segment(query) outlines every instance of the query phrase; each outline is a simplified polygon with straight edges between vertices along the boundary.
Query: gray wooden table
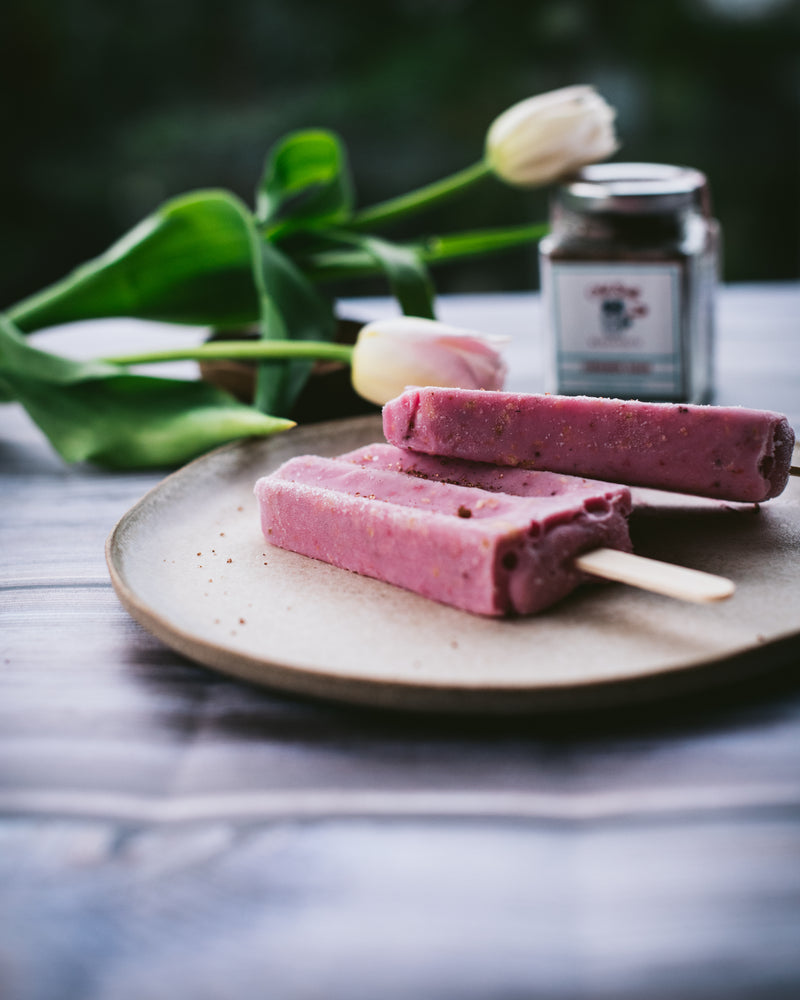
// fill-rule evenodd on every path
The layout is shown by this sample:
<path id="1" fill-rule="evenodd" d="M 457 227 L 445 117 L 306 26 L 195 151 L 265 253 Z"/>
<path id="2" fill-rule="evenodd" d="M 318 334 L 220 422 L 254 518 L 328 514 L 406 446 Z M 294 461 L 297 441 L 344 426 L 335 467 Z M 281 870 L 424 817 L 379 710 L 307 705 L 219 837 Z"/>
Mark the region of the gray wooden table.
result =
<path id="1" fill-rule="evenodd" d="M 391 715 L 295 700 L 212 674 L 171 652 L 130 620 L 113 596 L 103 558 L 103 542 L 117 519 L 160 477 L 157 473 L 114 474 L 62 465 L 17 406 L 0 406 L 0 997 L 4 1000 L 130 1000 L 230 998 L 415 998 L 586 998 L 612 1000 L 798 997 L 800 993 L 800 662 L 705 695 L 627 710 L 508 721 Z M 800 429 L 800 285 L 727 287 L 721 295 L 717 401 L 782 409 Z M 511 388 L 538 390 L 543 382 L 535 295 L 452 297 L 443 301 L 442 319 L 511 336 Z M 164 330 L 125 321 L 85 325 L 42 338 L 78 355 L 163 342 Z M 347 304 L 348 315 L 369 317 L 391 309 L 386 301 L 363 301 Z"/>

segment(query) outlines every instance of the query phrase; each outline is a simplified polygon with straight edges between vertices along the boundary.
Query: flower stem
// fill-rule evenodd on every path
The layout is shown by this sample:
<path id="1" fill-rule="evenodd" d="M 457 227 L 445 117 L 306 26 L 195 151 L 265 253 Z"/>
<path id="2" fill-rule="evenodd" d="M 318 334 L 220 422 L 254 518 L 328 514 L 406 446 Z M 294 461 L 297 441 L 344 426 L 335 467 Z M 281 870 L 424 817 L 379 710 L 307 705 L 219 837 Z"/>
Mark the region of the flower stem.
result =
<path id="1" fill-rule="evenodd" d="M 242 341 L 216 341 L 183 348 L 176 348 L 140 354 L 114 356 L 101 359 L 108 363 L 124 366 L 146 364 L 180 360 L 260 360 L 265 361 L 301 358 L 311 360 L 332 360 L 350 363 L 354 347 L 350 345 L 314 341 L 246 340 Z"/>
<path id="2" fill-rule="evenodd" d="M 427 208 L 440 201 L 462 191 L 491 173 L 491 168 L 482 160 L 477 163 L 445 178 L 408 193 L 377 204 L 356 213 L 348 223 L 349 228 L 360 230 L 391 221 L 398 217 Z"/>
<path id="3" fill-rule="evenodd" d="M 429 266 L 436 266 L 471 257 L 475 257 L 532 244 L 548 233 L 550 227 L 546 222 L 493 229 L 487 229 L 428 237 L 415 242 L 398 244 L 417 253 L 422 261 Z M 321 283 L 354 278 L 369 277 L 379 274 L 380 270 L 373 257 L 361 249 L 354 250 L 337 248 L 333 250 L 319 250 L 298 258 L 298 262 L 304 272 L 312 281 Z"/>

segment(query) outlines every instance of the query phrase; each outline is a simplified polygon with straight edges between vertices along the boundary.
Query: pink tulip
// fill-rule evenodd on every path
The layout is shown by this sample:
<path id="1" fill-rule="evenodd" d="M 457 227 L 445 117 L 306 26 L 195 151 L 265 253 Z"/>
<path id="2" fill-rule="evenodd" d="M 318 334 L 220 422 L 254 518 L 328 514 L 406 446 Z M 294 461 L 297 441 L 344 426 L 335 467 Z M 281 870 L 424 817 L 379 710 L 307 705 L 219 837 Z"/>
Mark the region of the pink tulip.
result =
<path id="1" fill-rule="evenodd" d="M 404 316 L 372 322 L 360 331 L 352 356 L 352 382 L 355 389 L 364 398 L 381 405 L 398 395 L 408 386 L 437 386 L 496 390 L 502 388 L 507 368 L 496 346 L 505 339 L 456 328 L 428 319 Z"/>

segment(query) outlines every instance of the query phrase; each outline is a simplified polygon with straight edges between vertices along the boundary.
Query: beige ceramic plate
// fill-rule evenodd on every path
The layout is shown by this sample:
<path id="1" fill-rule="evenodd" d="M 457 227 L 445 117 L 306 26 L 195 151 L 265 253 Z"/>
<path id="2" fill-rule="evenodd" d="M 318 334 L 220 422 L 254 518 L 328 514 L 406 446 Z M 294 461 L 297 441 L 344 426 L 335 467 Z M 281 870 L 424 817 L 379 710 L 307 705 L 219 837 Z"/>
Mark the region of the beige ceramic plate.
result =
<path id="1" fill-rule="evenodd" d="M 279 436 L 231 445 L 196 461 L 164 480 L 124 516 L 107 542 L 107 559 L 116 593 L 133 617 L 168 645 L 200 663 L 235 676 L 292 692 L 366 705 L 429 710 L 507 712 L 598 706 L 674 693 L 777 665 L 800 653 L 800 483 L 794 479 L 784 496 L 761 507 L 732 511 L 700 504 L 691 512 L 634 520 L 634 536 L 638 552 L 733 577 L 738 587 L 734 598 L 719 605 L 695 606 L 616 585 L 587 586 L 547 613 L 525 620 L 491 621 L 440 605 L 403 590 L 268 546 L 261 536 L 253 490 L 255 480 L 295 453 L 335 454 L 381 438 L 379 419 L 369 417 L 300 428 Z"/>

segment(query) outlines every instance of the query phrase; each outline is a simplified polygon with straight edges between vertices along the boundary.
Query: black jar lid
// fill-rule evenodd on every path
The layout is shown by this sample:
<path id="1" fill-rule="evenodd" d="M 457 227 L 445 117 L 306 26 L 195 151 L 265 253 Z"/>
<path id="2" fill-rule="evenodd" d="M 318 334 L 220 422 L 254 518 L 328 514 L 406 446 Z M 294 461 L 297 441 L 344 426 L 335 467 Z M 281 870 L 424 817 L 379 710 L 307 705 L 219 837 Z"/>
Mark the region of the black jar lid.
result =
<path id="1" fill-rule="evenodd" d="M 601 163 L 585 167 L 562 183 L 557 192 L 558 201 L 565 207 L 579 212 L 637 214 L 663 214 L 695 207 L 705 215 L 710 215 L 707 179 L 703 173 L 693 168 L 651 163 Z"/>

